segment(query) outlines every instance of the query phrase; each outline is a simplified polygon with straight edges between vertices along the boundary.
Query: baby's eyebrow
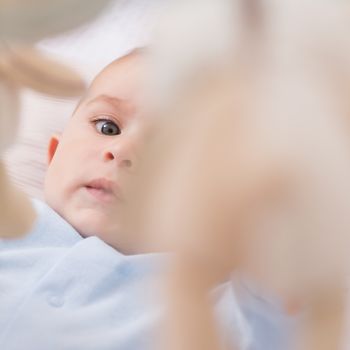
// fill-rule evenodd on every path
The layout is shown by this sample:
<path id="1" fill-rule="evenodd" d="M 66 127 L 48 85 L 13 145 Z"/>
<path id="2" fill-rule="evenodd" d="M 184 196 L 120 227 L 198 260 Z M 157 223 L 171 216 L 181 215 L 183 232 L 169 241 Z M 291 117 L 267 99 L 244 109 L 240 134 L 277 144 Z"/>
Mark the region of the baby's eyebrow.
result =
<path id="1" fill-rule="evenodd" d="M 114 107 L 119 108 L 124 104 L 126 103 L 126 101 L 118 98 L 106 95 L 103 94 L 96 97 L 87 102 L 87 106 L 94 103 L 99 102 L 106 102 Z"/>
<path id="2" fill-rule="evenodd" d="M 92 104 L 92 105 L 98 103 L 106 103 L 119 113 L 122 116 L 130 117 L 134 115 L 136 110 L 134 105 L 130 101 L 116 97 L 103 94 L 101 94 L 87 102 L 86 102 L 85 106 L 88 107 Z"/>
<path id="3" fill-rule="evenodd" d="M 107 104 L 119 113 L 124 114 L 122 113 L 127 113 L 130 108 L 129 103 L 125 100 L 116 97 L 108 96 L 110 95 L 101 94 L 89 100 L 89 99 L 83 97 L 78 104 L 72 114 L 73 117 L 79 109 L 82 108 L 88 108 L 92 105 L 100 103 Z"/>

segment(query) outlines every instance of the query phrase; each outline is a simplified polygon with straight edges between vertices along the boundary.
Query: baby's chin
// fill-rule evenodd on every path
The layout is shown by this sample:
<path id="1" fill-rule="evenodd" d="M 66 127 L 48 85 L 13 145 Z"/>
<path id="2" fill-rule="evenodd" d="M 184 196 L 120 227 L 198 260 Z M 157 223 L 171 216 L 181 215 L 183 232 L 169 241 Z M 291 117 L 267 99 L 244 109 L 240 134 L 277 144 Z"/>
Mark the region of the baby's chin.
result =
<path id="1" fill-rule="evenodd" d="M 75 209 L 69 210 L 63 215 L 66 220 L 73 226 L 80 235 L 84 238 L 94 236 L 98 237 L 106 243 L 113 246 L 116 239 L 120 230 L 119 222 L 116 218 L 118 214 L 111 215 L 110 213 L 106 213 L 100 210 L 97 210 L 93 208 L 81 208 L 79 209 Z"/>

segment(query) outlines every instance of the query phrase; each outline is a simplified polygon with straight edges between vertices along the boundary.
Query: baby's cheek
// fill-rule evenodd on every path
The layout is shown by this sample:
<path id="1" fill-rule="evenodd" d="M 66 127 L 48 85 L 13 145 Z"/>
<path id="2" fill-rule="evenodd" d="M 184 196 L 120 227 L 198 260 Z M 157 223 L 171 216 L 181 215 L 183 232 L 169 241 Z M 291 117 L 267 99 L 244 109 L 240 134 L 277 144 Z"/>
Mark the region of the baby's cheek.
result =
<path id="1" fill-rule="evenodd" d="M 103 158 L 100 157 L 102 147 L 97 144 L 91 140 L 83 141 L 79 147 L 71 151 L 67 157 L 69 159 L 67 162 L 67 167 L 71 171 L 75 171 L 75 175 L 81 173 L 88 175 L 92 173 L 87 171 L 92 171 L 96 172 L 98 169 L 95 168 L 99 166 L 99 160 Z"/>
<path id="2" fill-rule="evenodd" d="M 57 186 L 52 185 L 54 186 L 48 186 L 50 187 L 45 190 L 45 200 L 48 205 L 58 214 L 65 219 L 66 219 L 64 213 L 65 212 L 63 203 L 62 198 L 60 195 L 60 192 Z"/>

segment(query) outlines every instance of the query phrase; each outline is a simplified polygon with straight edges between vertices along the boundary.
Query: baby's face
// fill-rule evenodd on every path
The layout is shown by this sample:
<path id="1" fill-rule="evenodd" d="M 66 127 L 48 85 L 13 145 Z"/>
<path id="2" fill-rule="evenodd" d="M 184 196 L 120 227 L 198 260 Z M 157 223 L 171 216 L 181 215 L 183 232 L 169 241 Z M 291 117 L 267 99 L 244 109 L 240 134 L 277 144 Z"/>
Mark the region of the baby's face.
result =
<path id="1" fill-rule="evenodd" d="M 45 198 L 48 204 L 74 227 L 83 236 L 96 235 L 109 244 L 122 251 L 128 249 L 123 246 L 123 238 L 119 237 L 121 229 L 117 214 L 128 199 L 121 185 L 121 178 L 126 175 L 131 174 L 134 170 L 136 158 L 135 149 L 142 132 L 144 120 L 139 116 L 139 99 L 142 71 L 142 59 L 139 54 L 131 54 L 107 67 L 100 73 L 92 84 L 83 100 L 68 123 L 62 135 L 51 140 L 49 147 L 49 165 L 45 182 Z"/>

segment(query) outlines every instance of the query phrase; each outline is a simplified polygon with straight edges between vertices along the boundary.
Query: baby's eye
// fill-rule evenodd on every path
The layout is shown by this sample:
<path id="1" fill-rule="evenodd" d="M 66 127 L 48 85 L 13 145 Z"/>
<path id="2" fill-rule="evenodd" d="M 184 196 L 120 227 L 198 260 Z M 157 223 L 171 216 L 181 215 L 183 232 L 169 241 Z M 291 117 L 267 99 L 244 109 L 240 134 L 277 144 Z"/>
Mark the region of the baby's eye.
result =
<path id="1" fill-rule="evenodd" d="M 107 119 L 101 120 L 103 119 L 95 121 L 95 126 L 98 132 L 105 135 L 110 136 L 112 136 L 121 134 L 121 131 L 118 125 L 112 121 Z"/>

